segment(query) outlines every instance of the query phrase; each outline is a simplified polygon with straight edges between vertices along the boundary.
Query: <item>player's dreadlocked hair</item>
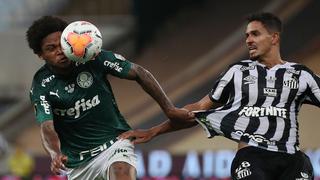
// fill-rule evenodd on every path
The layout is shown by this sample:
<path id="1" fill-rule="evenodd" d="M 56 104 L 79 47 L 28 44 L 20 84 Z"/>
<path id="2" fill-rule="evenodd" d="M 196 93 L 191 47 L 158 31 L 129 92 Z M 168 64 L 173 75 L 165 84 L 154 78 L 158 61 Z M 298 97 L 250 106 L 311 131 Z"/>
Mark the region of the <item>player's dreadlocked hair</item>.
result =
<path id="1" fill-rule="evenodd" d="M 262 13 L 255 13 L 248 16 L 247 19 L 248 23 L 252 22 L 253 21 L 258 21 L 262 23 L 269 32 L 277 32 L 281 33 L 282 31 L 282 23 L 280 19 L 276 16 L 274 14 L 265 12 L 260 12 Z"/>
<path id="2" fill-rule="evenodd" d="M 35 21 L 34 22 L 29 28 L 26 33 L 26 37 L 30 48 L 32 49 L 35 54 L 37 54 L 41 53 L 41 43 L 43 39 L 44 38 L 48 35 L 52 33 L 60 31 L 62 32 L 68 24 L 67 22 L 57 17 L 49 16 L 44 16 L 39 19 Z"/>

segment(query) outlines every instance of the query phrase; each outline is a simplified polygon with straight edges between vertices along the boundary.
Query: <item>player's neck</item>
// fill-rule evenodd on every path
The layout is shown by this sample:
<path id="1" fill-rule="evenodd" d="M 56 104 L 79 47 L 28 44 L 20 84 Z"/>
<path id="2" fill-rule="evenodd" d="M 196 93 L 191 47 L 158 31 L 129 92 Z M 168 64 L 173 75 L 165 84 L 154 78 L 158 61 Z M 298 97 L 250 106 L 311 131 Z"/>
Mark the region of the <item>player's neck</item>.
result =
<path id="1" fill-rule="evenodd" d="M 285 61 L 281 59 L 280 53 L 275 53 L 277 54 L 270 54 L 263 57 L 258 60 L 259 62 L 259 63 L 263 64 L 269 69 L 279 64 L 285 64 Z"/>
<path id="2" fill-rule="evenodd" d="M 58 67 L 55 67 L 51 65 L 47 64 L 47 66 L 50 70 L 51 71 L 55 74 L 63 76 L 67 76 L 71 74 L 73 72 L 74 66 L 75 65 L 71 64 L 67 67 L 62 68 Z"/>

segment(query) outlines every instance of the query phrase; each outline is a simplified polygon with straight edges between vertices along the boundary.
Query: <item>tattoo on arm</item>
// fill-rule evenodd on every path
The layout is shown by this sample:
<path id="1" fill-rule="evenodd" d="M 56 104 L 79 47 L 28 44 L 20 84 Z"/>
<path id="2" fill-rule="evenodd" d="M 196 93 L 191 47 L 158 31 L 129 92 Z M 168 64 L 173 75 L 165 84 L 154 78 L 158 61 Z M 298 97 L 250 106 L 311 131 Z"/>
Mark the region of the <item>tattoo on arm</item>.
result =
<path id="1" fill-rule="evenodd" d="M 142 67 L 134 63 L 128 79 L 133 79 L 137 81 L 141 86 L 152 98 L 156 100 L 162 109 L 167 113 L 169 109 L 173 108 L 174 107 L 172 103 L 167 96 L 158 82 L 151 73 Z"/>

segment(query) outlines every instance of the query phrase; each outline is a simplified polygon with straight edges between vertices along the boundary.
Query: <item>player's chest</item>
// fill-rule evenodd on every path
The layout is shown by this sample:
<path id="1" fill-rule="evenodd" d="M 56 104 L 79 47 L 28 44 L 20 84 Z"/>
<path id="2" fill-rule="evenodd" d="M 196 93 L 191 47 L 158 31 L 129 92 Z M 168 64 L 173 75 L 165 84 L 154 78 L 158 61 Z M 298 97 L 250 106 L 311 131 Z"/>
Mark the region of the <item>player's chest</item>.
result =
<path id="1" fill-rule="evenodd" d="M 289 85 L 295 83 L 298 85 L 300 83 L 299 81 L 300 75 L 300 71 L 293 69 L 284 68 L 274 69 L 267 69 L 259 67 L 254 66 L 254 67 L 250 69 L 246 69 L 238 71 L 235 72 L 234 77 L 235 81 L 235 85 L 240 86 L 253 86 L 278 87 L 282 86 L 283 87 L 294 88 L 298 88 Z"/>
<path id="2" fill-rule="evenodd" d="M 254 95 L 256 94 L 260 96 L 275 97 L 280 96 L 283 91 L 288 93 L 293 92 L 303 91 L 304 88 L 300 88 L 305 86 L 305 82 L 301 81 L 300 75 L 300 71 L 292 69 L 281 68 L 283 69 L 272 70 L 260 69 L 256 69 L 245 71 L 240 71 L 235 74 L 235 88 L 239 90 L 244 95 Z"/>
<path id="3" fill-rule="evenodd" d="M 105 80 L 103 76 L 98 76 L 89 71 L 82 71 L 77 74 L 69 78 L 65 79 L 56 79 L 54 83 L 50 88 L 48 94 L 52 103 L 56 106 L 62 106 L 66 107 L 71 106 L 78 101 L 87 101 L 97 96 L 101 96 L 103 94 L 110 93 L 109 89 L 106 86 Z"/>

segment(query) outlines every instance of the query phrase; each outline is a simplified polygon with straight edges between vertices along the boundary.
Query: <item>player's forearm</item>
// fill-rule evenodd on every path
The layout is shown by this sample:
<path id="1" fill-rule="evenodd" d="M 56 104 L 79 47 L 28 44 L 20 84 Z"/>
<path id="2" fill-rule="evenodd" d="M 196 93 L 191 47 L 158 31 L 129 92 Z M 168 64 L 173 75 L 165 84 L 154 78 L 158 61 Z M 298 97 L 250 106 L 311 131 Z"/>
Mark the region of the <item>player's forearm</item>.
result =
<path id="1" fill-rule="evenodd" d="M 60 141 L 56 132 L 54 129 L 53 122 L 49 121 L 41 124 L 41 138 L 43 146 L 47 153 L 53 158 L 59 154 L 61 154 L 60 145 Z"/>
<path id="2" fill-rule="evenodd" d="M 167 133 L 184 129 L 190 128 L 197 125 L 197 123 L 196 121 L 188 122 L 180 122 L 168 120 L 162 123 L 157 126 L 151 128 L 150 130 L 152 133 L 154 137 L 159 135 Z"/>
<path id="3" fill-rule="evenodd" d="M 165 113 L 168 115 L 170 114 L 170 109 L 171 111 L 174 107 L 172 103 L 166 95 L 156 79 L 153 76 L 150 72 L 140 66 L 136 65 L 135 64 L 136 68 L 135 67 L 137 75 L 136 81 L 141 85 L 141 86 L 152 98 L 156 100 Z"/>

